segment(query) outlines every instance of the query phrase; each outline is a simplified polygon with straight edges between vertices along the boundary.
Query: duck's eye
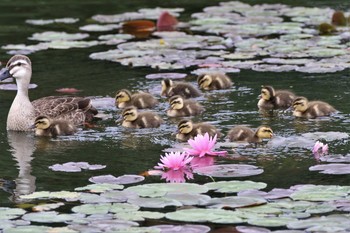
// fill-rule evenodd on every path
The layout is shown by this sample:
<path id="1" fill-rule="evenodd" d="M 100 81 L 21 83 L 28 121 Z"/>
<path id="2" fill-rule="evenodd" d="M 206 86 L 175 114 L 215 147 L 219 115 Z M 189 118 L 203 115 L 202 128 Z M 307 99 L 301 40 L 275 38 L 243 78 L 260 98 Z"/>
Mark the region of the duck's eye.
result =
<path id="1" fill-rule="evenodd" d="M 261 91 L 261 94 L 266 94 L 266 91 Z"/>
<path id="2" fill-rule="evenodd" d="M 16 63 L 16 66 L 21 66 L 22 64 L 23 63 L 20 62 Z"/>

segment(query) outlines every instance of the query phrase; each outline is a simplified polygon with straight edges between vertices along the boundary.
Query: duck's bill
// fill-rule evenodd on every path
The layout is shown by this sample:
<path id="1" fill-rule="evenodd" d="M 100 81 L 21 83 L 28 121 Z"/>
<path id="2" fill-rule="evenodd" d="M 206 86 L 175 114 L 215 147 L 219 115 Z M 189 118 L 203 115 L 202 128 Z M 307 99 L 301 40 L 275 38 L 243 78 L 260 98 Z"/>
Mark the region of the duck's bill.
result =
<path id="1" fill-rule="evenodd" d="M 4 80 L 11 77 L 11 75 L 8 68 L 6 66 L 4 69 L 3 67 L 0 71 L 0 81 Z"/>

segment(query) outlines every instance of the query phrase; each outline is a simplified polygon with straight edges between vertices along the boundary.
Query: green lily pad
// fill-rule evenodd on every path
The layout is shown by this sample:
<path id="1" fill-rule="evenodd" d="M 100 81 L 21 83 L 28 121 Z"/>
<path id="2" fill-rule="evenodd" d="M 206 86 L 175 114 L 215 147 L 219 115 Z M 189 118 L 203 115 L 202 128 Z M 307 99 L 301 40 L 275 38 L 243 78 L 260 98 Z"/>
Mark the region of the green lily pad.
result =
<path id="1" fill-rule="evenodd" d="M 37 205 L 31 208 L 35 211 L 46 211 L 56 209 L 64 205 L 64 203 L 62 202 L 57 202 L 59 203 L 55 203 L 43 204 Z"/>
<path id="2" fill-rule="evenodd" d="M 264 218 L 248 219 L 248 224 L 259 226 L 268 227 L 279 227 L 286 226 L 287 224 L 296 220 L 295 218 L 281 217 L 266 217 Z"/>
<path id="3" fill-rule="evenodd" d="M 143 221 L 146 219 L 160 219 L 164 217 L 166 215 L 163 213 L 151 211 L 127 211 L 125 212 L 120 212 L 115 214 L 115 217 L 119 219 L 133 221 Z"/>
<path id="4" fill-rule="evenodd" d="M 25 210 L 18 208 L 14 208 L 0 207 L 0 220 L 14 219 L 21 215 L 25 214 L 26 212 Z"/>
<path id="5" fill-rule="evenodd" d="M 101 184 L 92 184 L 82 187 L 76 188 L 73 190 L 78 191 L 82 191 L 86 190 L 95 193 L 102 193 L 106 191 L 119 189 L 123 189 L 124 187 L 123 185 L 115 184 L 109 184 L 103 183 Z"/>
<path id="6" fill-rule="evenodd" d="M 223 181 L 207 183 L 204 185 L 206 186 L 211 190 L 215 190 L 216 192 L 227 193 L 231 193 L 254 189 L 261 189 L 266 188 L 267 184 L 266 183 L 249 181 L 239 181 L 233 180 L 235 181 Z"/>
<path id="7" fill-rule="evenodd" d="M 27 38 L 31 40 L 46 41 L 55 41 L 60 40 L 69 41 L 85 39 L 85 38 L 89 37 L 89 34 L 83 33 L 70 34 L 65 32 L 60 32 L 49 31 L 45 32 L 39 33 L 34 33 L 31 37 Z"/>
<path id="8" fill-rule="evenodd" d="M 303 185 L 305 186 L 301 186 L 293 193 L 289 196 L 294 200 L 319 201 L 330 201 L 339 199 L 347 196 L 350 191 L 350 186 L 322 185 Z"/>
<path id="9" fill-rule="evenodd" d="M 136 198 L 128 199 L 128 203 L 136 205 L 141 207 L 148 208 L 163 208 L 169 206 L 182 206 L 182 203 L 176 200 L 164 197 L 149 197 L 147 198 L 140 197 Z"/>
<path id="10" fill-rule="evenodd" d="M 70 24 L 78 22 L 80 20 L 77 18 L 60 18 L 56 19 L 29 19 L 25 21 L 26 23 L 34 25 L 45 25 L 55 23 L 61 23 Z"/>
<path id="11" fill-rule="evenodd" d="M 333 164 L 329 164 L 315 165 L 310 167 L 309 170 L 312 171 L 320 171 L 320 173 L 327 174 L 339 175 L 350 174 L 350 164 L 345 164 L 335 163 L 331 163 Z"/>
<path id="12" fill-rule="evenodd" d="M 252 165 L 240 164 L 224 164 L 222 165 L 215 165 L 197 168 L 194 169 L 194 173 L 201 175 L 216 177 L 243 177 L 257 175 L 263 173 L 263 169 L 261 169 L 257 167 Z"/>
<path id="13" fill-rule="evenodd" d="M 124 190 L 129 191 L 130 191 L 138 194 L 139 196 L 144 197 L 161 197 L 171 193 L 182 193 L 195 194 L 206 193 L 208 190 L 208 188 L 202 185 L 195 184 L 189 183 L 155 183 L 153 184 L 147 184 L 129 187 Z"/>
<path id="14" fill-rule="evenodd" d="M 153 227 L 129 227 L 131 228 L 120 229 L 112 232 L 127 233 L 161 233 L 161 230 Z"/>
<path id="15" fill-rule="evenodd" d="M 58 40 L 54 40 L 47 44 L 49 48 L 54 49 L 60 49 L 79 48 L 86 48 L 98 45 L 100 43 L 97 41 L 82 41 Z"/>
<path id="16" fill-rule="evenodd" d="M 211 197 L 207 195 L 199 194 L 178 193 L 171 193 L 173 194 L 169 194 L 165 195 L 165 198 L 167 198 L 178 201 L 184 205 L 205 205 L 210 201 Z"/>
<path id="17" fill-rule="evenodd" d="M 18 226 L 14 228 L 10 228 L 4 229 L 3 233 L 21 233 L 32 232 L 39 233 L 56 232 L 75 233 L 79 233 L 77 231 L 70 229 L 67 227 L 53 227 L 41 226 L 31 225 L 29 226 Z"/>
<path id="18" fill-rule="evenodd" d="M 40 192 L 35 192 L 31 194 L 23 195 L 20 196 L 21 199 L 75 199 L 79 198 L 80 194 L 81 193 L 76 192 L 62 191 L 54 192 L 42 191 L 38 191 Z"/>
<path id="19" fill-rule="evenodd" d="M 290 229 L 307 229 L 312 227 L 333 228 L 333 232 L 335 228 L 339 228 L 343 230 L 347 229 L 350 225 L 350 220 L 348 216 L 344 215 L 328 215 L 330 216 L 313 217 L 308 219 L 302 220 L 296 220 L 291 222 L 286 225 Z"/>
<path id="20" fill-rule="evenodd" d="M 158 225 L 152 226 L 152 228 L 156 228 L 161 230 L 162 233 L 171 233 L 182 232 L 201 233 L 206 233 L 210 231 L 212 229 L 209 227 L 204 225 L 192 224 L 171 225 L 166 224 L 168 225 Z"/>
<path id="21" fill-rule="evenodd" d="M 61 214 L 57 212 L 53 211 L 47 211 L 43 212 L 40 212 L 28 213 L 22 216 L 22 219 L 27 220 L 33 222 L 48 223 L 65 222 L 73 220 L 73 219 L 77 217 L 73 214 Z"/>
<path id="22" fill-rule="evenodd" d="M 191 209 L 186 209 L 180 210 L 173 212 L 168 213 L 164 216 L 168 219 L 176 221 L 189 222 L 208 222 L 228 224 L 232 224 L 243 223 L 244 221 L 242 218 L 238 217 L 238 215 L 233 211 L 218 209 L 204 209 L 195 208 Z"/>
<path id="23" fill-rule="evenodd" d="M 235 208 L 251 206 L 257 205 L 264 204 L 267 202 L 264 198 L 254 197 L 243 197 L 231 196 L 233 197 L 213 198 L 208 202 L 209 209 L 210 208 L 216 208 L 220 209 L 227 208 Z"/>
<path id="24" fill-rule="evenodd" d="M 72 210 L 73 212 L 83 214 L 89 214 L 87 215 L 96 214 L 107 214 L 109 211 L 112 205 L 113 204 L 107 203 L 103 203 L 105 204 L 86 204 L 78 206 L 73 207 Z"/>
<path id="25" fill-rule="evenodd" d="M 122 27 L 118 24 L 113 24 L 101 25 L 95 24 L 91 24 L 89 25 L 81 26 L 79 29 L 83 31 L 96 32 L 110 31 L 113 30 L 121 28 Z"/>

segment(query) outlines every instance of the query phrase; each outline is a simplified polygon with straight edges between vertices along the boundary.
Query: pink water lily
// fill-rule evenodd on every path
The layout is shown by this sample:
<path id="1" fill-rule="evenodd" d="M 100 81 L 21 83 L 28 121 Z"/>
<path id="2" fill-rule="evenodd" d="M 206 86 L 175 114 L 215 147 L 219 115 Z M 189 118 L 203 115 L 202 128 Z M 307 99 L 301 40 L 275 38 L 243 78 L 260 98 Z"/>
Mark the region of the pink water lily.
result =
<path id="1" fill-rule="evenodd" d="M 328 146 L 327 144 L 323 144 L 322 142 L 317 141 L 314 146 L 312 150 L 313 153 L 315 158 L 316 158 L 318 161 L 320 157 L 328 153 Z"/>
<path id="2" fill-rule="evenodd" d="M 183 168 L 187 168 L 189 164 L 193 158 L 188 154 L 185 152 L 171 152 L 169 153 L 165 153 L 165 156 L 161 156 L 160 161 L 162 162 L 157 164 L 159 165 L 154 167 L 157 169 L 161 169 L 166 171 L 171 170 L 177 171 Z"/>
<path id="3" fill-rule="evenodd" d="M 194 139 L 189 139 L 188 142 L 192 148 L 185 148 L 185 150 L 189 155 L 202 157 L 206 155 L 217 156 L 223 156 L 227 154 L 227 151 L 219 151 L 217 152 L 213 151 L 216 143 L 217 135 L 213 136 L 215 137 L 210 137 L 208 133 L 206 133 L 203 135 L 198 134 Z"/>

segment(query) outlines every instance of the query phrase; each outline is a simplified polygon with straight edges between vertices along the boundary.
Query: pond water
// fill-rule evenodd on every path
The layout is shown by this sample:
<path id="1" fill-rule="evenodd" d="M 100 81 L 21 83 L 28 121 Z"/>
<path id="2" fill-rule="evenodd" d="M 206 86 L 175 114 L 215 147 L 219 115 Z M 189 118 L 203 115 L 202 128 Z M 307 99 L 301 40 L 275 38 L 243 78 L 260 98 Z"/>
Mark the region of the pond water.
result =
<path id="1" fill-rule="evenodd" d="M 19 202 L 18 195 L 31 193 L 35 191 L 72 191 L 76 188 L 90 184 L 89 178 L 101 175 L 112 175 L 116 177 L 126 174 L 141 174 L 158 164 L 160 156 L 177 144 L 175 137 L 177 119 L 166 118 L 167 100 L 160 96 L 160 79 L 145 79 L 146 74 L 162 72 L 177 72 L 189 74 L 185 80 L 195 84 L 195 75 L 190 73 L 194 68 L 171 70 L 159 70 L 148 67 L 123 66 L 119 63 L 88 58 L 90 54 L 114 49 L 116 45 L 100 45 L 87 48 L 51 49 L 36 52 L 28 55 L 33 63 L 32 83 L 37 84 L 37 88 L 30 90 L 30 99 L 51 95 L 59 95 L 55 90 L 60 88 L 71 87 L 82 90 L 75 95 L 92 97 L 100 105 L 98 109 L 109 117 L 97 122 L 94 128 L 83 129 L 73 136 L 54 139 L 35 138 L 32 134 L 6 132 L 7 113 L 15 94 L 14 90 L 0 90 L 0 178 L 5 182 L 0 193 L 0 207 L 16 207 Z M 218 164 L 251 164 L 263 169 L 263 173 L 255 176 L 239 178 L 213 178 L 195 174 L 190 183 L 204 184 L 212 181 L 247 180 L 267 183 L 266 192 L 276 188 L 289 188 L 294 185 L 304 184 L 327 185 L 348 185 L 350 181 L 349 175 L 332 175 L 309 171 L 309 167 L 318 164 L 311 152 L 312 147 L 318 139 L 328 143 L 331 154 L 347 155 L 350 148 L 348 134 L 350 108 L 348 104 L 350 97 L 349 68 L 338 72 L 320 73 L 306 73 L 294 71 L 284 72 L 261 72 L 242 68 L 239 73 L 228 73 L 235 84 L 233 90 L 206 92 L 198 100 L 205 108 L 205 112 L 192 120 L 210 122 L 219 128 L 225 135 L 232 126 L 242 124 L 255 128 L 263 124 L 269 125 L 274 131 L 274 138 L 258 146 L 250 145 L 226 146 L 223 138 L 218 140 L 229 153 L 229 157 L 217 160 Z M 42 1 L 28 1 L 16 0 L 0 2 L 0 45 L 15 44 L 33 44 L 28 39 L 33 33 L 49 31 L 65 31 L 71 33 L 79 33 L 79 27 L 92 23 L 91 16 L 98 14 L 116 14 L 136 11 L 143 8 L 168 7 L 182 7 L 186 10 L 178 18 L 184 22 L 188 21 L 192 13 L 202 12 L 204 7 L 218 5 L 220 1 L 178 1 L 174 2 L 154 1 L 128 1 L 123 4 L 119 4 L 113 1 Z M 341 112 L 330 118 L 315 120 L 296 119 L 289 112 L 280 112 L 271 116 L 265 116 L 259 113 L 257 107 L 257 98 L 260 93 L 260 86 L 268 84 L 280 89 L 290 89 L 299 95 L 328 102 Z M 161 103 L 155 110 L 165 119 L 165 124 L 158 129 L 125 129 L 115 122 L 120 117 L 120 111 L 113 106 L 113 99 L 116 91 L 123 88 L 134 90 L 146 90 L 157 96 Z M 105 169 L 84 171 L 73 173 L 52 171 L 49 167 L 55 164 L 83 161 L 94 164 L 106 165 Z M 349 12 L 350 4 L 344 1 L 298 1 L 279 1 L 290 6 L 325 7 Z M 52 19 L 65 17 L 80 18 L 76 24 L 51 24 L 38 26 L 25 23 L 26 19 Z M 0 60 L 4 65 L 11 56 L 5 49 L 0 49 Z M 148 176 L 142 183 L 165 183 L 157 176 Z M 88 32 L 93 40 L 111 32 Z M 267 1 L 242 1 L 251 4 L 276 3 Z M 159 220 L 164 224 L 180 224 L 176 221 Z M 211 229 L 219 229 L 225 225 L 213 224 Z M 141 220 L 140 225 L 156 225 L 158 222 L 148 222 L 144 224 Z M 69 207 L 65 207 L 61 212 L 70 212 Z"/>

